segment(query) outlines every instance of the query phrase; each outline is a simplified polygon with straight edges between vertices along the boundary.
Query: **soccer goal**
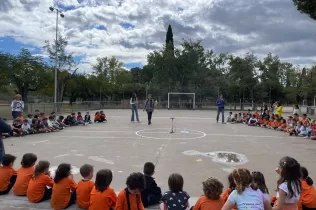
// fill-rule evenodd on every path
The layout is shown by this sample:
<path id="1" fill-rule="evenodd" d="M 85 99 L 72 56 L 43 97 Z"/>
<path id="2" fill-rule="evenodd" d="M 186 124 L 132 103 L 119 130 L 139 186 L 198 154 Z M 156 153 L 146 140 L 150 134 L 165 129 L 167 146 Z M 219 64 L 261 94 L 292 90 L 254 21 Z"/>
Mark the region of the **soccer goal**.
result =
<path id="1" fill-rule="evenodd" d="M 178 108 L 192 108 L 194 111 L 195 109 L 195 93 L 187 93 L 173 92 L 169 92 L 168 95 L 168 110 L 171 108 L 175 107 Z"/>

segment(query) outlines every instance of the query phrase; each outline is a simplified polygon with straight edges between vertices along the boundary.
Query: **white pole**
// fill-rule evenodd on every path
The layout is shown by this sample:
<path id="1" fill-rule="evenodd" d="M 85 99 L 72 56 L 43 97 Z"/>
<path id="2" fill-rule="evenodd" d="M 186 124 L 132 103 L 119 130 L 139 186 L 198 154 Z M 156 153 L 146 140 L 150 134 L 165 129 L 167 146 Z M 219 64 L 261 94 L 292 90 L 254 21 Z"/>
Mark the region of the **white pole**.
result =
<path id="1" fill-rule="evenodd" d="M 58 40 L 57 42 L 58 36 L 58 19 L 59 11 L 60 10 L 56 9 L 56 35 L 55 46 L 56 50 L 55 55 L 55 64 L 54 81 L 54 112 L 58 113 L 57 112 L 57 88 L 58 84 L 57 79 L 57 71 L 58 59 L 57 46 Z"/>
<path id="2" fill-rule="evenodd" d="M 316 96 L 314 96 L 314 108 L 316 104 L 315 102 L 316 102 L 315 100 Z"/>

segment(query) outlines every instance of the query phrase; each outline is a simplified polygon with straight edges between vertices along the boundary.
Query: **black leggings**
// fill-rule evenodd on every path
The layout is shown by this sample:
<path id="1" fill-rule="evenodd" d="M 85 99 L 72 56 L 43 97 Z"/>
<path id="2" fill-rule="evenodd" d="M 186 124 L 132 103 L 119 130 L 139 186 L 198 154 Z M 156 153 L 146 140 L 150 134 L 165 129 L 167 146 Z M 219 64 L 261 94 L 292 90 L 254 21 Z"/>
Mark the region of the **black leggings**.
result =
<path id="1" fill-rule="evenodd" d="M 7 189 L 8 190 L 2 191 L 1 190 L 0 195 L 4 195 L 9 193 L 16 181 L 17 176 L 15 175 L 13 175 L 10 179 L 10 183 Z"/>
<path id="2" fill-rule="evenodd" d="M 38 202 L 38 203 L 48 200 L 50 200 L 52 195 L 52 188 L 48 189 L 49 188 L 45 187 L 45 190 L 43 198 Z"/>
<path id="3" fill-rule="evenodd" d="M 151 124 L 152 114 L 154 112 L 147 112 L 148 118 L 148 122 L 150 122 Z"/>
<path id="4" fill-rule="evenodd" d="M 76 203 L 76 192 L 71 192 L 71 197 L 69 202 L 66 208 L 65 209 L 70 207 L 72 205 Z"/>
<path id="5" fill-rule="evenodd" d="M 308 208 L 303 205 L 302 206 L 302 210 L 316 210 L 316 208 Z"/>

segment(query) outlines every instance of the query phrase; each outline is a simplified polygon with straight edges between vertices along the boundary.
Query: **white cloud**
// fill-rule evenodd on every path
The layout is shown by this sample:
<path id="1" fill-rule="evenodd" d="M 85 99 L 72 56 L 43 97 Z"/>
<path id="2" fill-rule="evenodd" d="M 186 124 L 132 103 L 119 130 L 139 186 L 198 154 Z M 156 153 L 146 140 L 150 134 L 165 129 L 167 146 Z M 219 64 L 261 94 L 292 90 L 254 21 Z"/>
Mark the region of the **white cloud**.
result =
<path id="1" fill-rule="evenodd" d="M 0 37 L 9 36 L 25 44 L 30 44 L 36 47 L 42 47 L 45 40 L 55 40 L 55 13 L 49 11 L 48 7 L 54 5 L 64 9 L 65 18 L 61 19 L 59 29 L 63 35 L 67 37 L 69 44 L 67 50 L 77 56 L 85 56 L 78 68 L 82 71 L 91 71 L 91 66 L 95 61 L 97 57 L 110 56 L 116 56 L 125 63 L 146 63 L 146 57 L 148 53 L 163 46 L 165 39 L 165 35 L 168 24 L 173 25 L 174 39 L 177 46 L 183 38 L 196 40 L 202 38 L 205 48 L 214 50 L 218 52 L 243 53 L 251 51 L 261 57 L 270 52 L 280 55 L 281 59 L 302 65 L 316 57 L 314 50 L 316 46 L 316 32 L 315 23 L 306 16 L 299 13 L 295 8 L 292 1 L 276 0 L 264 0 L 260 1 L 246 0 L 186 0 L 80 0 L 1 0 L 0 5 Z M 120 25 L 122 22 L 131 24 L 135 27 L 125 28 Z M 103 26 L 107 30 L 97 30 L 98 26 Z"/>

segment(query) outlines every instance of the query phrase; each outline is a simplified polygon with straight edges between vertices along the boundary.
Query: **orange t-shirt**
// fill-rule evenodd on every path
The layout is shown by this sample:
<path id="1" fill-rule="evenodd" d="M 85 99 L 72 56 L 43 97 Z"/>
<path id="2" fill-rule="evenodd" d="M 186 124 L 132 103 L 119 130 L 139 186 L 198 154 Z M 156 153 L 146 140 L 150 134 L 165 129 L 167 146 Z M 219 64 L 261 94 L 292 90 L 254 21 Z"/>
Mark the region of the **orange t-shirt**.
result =
<path id="1" fill-rule="evenodd" d="M 29 182 L 29 184 L 27 190 L 27 197 L 30 202 L 35 203 L 39 202 L 42 199 L 44 195 L 46 186 L 53 187 L 54 183 L 53 179 L 51 179 L 48 175 L 44 174 L 41 174 L 36 177 L 31 179 Z"/>
<path id="2" fill-rule="evenodd" d="M 282 123 L 280 127 L 282 128 L 286 128 L 287 126 L 287 124 L 286 123 Z"/>
<path id="3" fill-rule="evenodd" d="M 141 196 L 139 192 L 137 195 L 137 198 L 135 194 L 130 194 L 129 192 L 128 197 L 129 195 L 130 205 L 130 209 L 132 210 L 136 209 L 140 210 L 144 210 L 144 208 L 143 204 L 141 200 Z M 128 210 L 128 206 L 126 196 L 126 191 L 124 188 L 118 195 L 117 203 L 115 209 L 116 210 Z"/>
<path id="4" fill-rule="evenodd" d="M 257 112 L 254 113 L 256 114 L 254 114 L 256 118 L 257 118 L 261 115 Z"/>
<path id="5" fill-rule="evenodd" d="M 90 194 L 94 186 L 94 182 L 89 180 L 80 180 L 77 186 L 76 192 L 77 202 L 77 206 L 82 209 L 88 209 L 89 207 L 90 198 Z"/>
<path id="6" fill-rule="evenodd" d="M 13 187 L 13 192 L 16 194 L 14 195 L 22 196 L 26 195 L 29 182 L 31 179 L 33 175 L 34 171 L 34 166 L 26 168 L 21 167 L 17 172 L 17 178 L 15 183 Z"/>
<path id="7" fill-rule="evenodd" d="M 17 173 L 12 167 L 2 166 L 0 168 L 0 190 L 1 192 L 7 190 L 10 183 L 10 180 L 13 175 L 17 175 Z"/>
<path id="8" fill-rule="evenodd" d="M 298 206 L 299 210 L 301 210 L 303 205 L 308 208 L 316 208 L 316 192 L 314 186 L 309 186 L 306 182 L 306 180 L 302 180 L 301 183 L 302 188 L 301 190 L 300 199 L 298 203 Z"/>
<path id="9" fill-rule="evenodd" d="M 221 196 L 219 199 L 215 200 L 209 199 L 204 195 L 200 197 L 194 206 L 193 210 L 221 210 L 225 202 L 223 198 Z"/>
<path id="10" fill-rule="evenodd" d="M 68 177 L 61 180 L 57 183 L 54 183 L 53 188 L 51 200 L 51 207 L 55 210 L 57 210 L 64 209 L 69 203 L 71 196 L 70 190 L 72 191 L 76 191 L 77 185 L 73 179 L 69 177 Z"/>
<path id="11" fill-rule="evenodd" d="M 113 208 L 116 206 L 117 198 L 117 197 L 114 191 L 111 187 L 109 187 L 105 190 L 103 192 L 97 191 L 95 187 L 94 187 L 92 191 L 91 190 L 90 205 L 89 210 L 100 210 Z"/>
<path id="12" fill-rule="evenodd" d="M 100 114 L 96 114 L 98 115 L 95 115 L 94 120 L 99 120 L 100 118 Z"/>

